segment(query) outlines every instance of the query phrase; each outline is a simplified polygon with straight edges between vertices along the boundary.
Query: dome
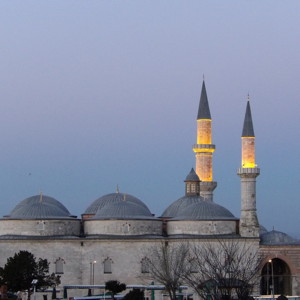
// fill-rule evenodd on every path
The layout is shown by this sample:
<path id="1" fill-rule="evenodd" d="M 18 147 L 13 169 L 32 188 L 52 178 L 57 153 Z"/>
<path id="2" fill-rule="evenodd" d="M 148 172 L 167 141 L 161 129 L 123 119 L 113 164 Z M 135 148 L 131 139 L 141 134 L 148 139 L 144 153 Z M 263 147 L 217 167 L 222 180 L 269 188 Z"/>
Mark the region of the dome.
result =
<path id="1" fill-rule="evenodd" d="M 260 235 L 267 232 L 267 229 L 262 225 L 260 225 L 260 232 L 259 230 L 260 234 Z"/>
<path id="2" fill-rule="evenodd" d="M 18 204 L 11 212 L 7 217 L 11 219 L 31 219 L 64 218 L 70 218 L 70 217 L 74 218 L 66 208 L 65 206 L 55 199 L 51 197 L 43 195 L 36 195 L 25 199 Z"/>
<path id="3" fill-rule="evenodd" d="M 130 202 L 122 200 L 117 202 L 108 204 L 98 211 L 96 215 L 91 219 L 150 219 L 154 219 L 154 218 L 149 210 L 149 209 L 135 203 Z"/>
<path id="4" fill-rule="evenodd" d="M 176 218 L 174 219 L 179 220 L 183 220 L 181 219 L 190 220 L 222 220 L 226 219 L 231 220 L 236 219 L 232 213 L 230 211 L 223 207 L 215 203 L 202 200 L 202 201 L 192 204 L 191 204 L 184 209 L 180 211 Z"/>
<path id="5" fill-rule="evenodd" d="M 300 241 L 296 239 L 292 238 L 292 237 L 285 233 L 273 230 L 272 231 L 266 232 L 260 235 L 261 240 L 260 243 L 264 245 L 281 245 L 296 244 L 300 244 Z"/>
<path id="6" fill-rule="evenodd" d="M 202 196 L 185 196 L 180 198 L 169 206 L 163 213 L 162 217 L 168 218 L 172 218 L 178 220 L 186 219 L 191 220 L 201 220 L 222 219 L 226 219 L 237 220 L 234 216 L 230 211 L 223 207 L 213 202 L 203 200 Z"/>
<path id="7" fill-rule="evenodd" d="M 108 204 L 117 203 L 118 203 L 125 200 L 127 202 L 133 203 L 139 206 L 143 207 L 148 210 L 148 208 L 142 201 L 135 197 L 129 194 L 122 193 L 116 192 L 118 193 L 113 193 L 105 195 L 95 200 L 86 210 L 84 214 L 96 214 L 98 210 L 102 209 L 102 208 Z"/>
<path id="8" fill-rule="evenodd" d="M 172 218 L 180 216 L 182 211 L 191 204 L 197 203 L 204 200 L 203 199 L 201 196 L 183 196 L 176 201 L 174 202 L 163 212 L 162 217 L 167 218 Z"/>

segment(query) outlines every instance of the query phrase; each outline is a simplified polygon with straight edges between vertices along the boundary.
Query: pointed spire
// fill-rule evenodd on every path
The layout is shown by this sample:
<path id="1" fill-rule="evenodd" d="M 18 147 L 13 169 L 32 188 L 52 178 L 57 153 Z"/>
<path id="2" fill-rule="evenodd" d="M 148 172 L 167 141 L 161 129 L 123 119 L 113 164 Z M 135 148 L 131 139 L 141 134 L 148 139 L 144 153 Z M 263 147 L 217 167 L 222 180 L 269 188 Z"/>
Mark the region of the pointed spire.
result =
<path id="1" fill-rule="evenodd" d="M 200 180 L 193 167 L 190 172 L 187 176 L 185 180 L 185 182 L 189 181 L 193 181 L 200 182 Z"/>
<path id="2" fill-rule="evenodd" d="M 43 201 L 43 195 L 41 191 L 40 193 L 40 197 L 39 202 L 42 203 Z"/>
<path id="3" fill-rule="evenodd" d="M 208 101 L 206 89 L 205 85 L 205 81 L 203 80 L 201 95 L 200 100 L 198 112 L 197 120 L 202 119 L 211 119 L 211 116 Z"/>
<path id="4" fill-rule="evenodd" d="M 242 137 L 255 137 L 254 132 L 252 118 L 250 104 L 249 99 L 249 95 L 248 98 L 246 110 L 244 122 L 242 134 Z"/>
<path id="5" fill-rule="evenodd" d="M 116 192 L 117 193 L 119 193 L 119 187 L 117 183 Z"/>

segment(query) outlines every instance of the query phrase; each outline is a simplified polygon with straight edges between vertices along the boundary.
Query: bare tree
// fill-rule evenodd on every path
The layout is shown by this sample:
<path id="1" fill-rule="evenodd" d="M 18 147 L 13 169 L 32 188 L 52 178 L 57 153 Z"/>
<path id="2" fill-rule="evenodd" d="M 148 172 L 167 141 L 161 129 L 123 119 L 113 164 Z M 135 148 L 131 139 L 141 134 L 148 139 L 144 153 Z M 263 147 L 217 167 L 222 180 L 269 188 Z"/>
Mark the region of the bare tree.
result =
<path id="1" fill-rule="evenodd" d="M 194 289 L 200 297 L 205 298 L 209 297 L 214 300 L 221 299 L 231 299 L 233 295 L 238 297 L 238 299 L 248 299 L 259 279 L 260 258 L 258 252 L 258 247 L 254 242 L 250 243 L 240 239 L 232 240 L 225 239 L 221 240 L 217 239 L 216 241 L 210 241 L 194 244 L 191 248 L 192 259 L 190 261 L 192 266 L 190 273 L 187 273 L 186 280 Z"/>
<path id="2" fill-rule="evenodd" d="M 169 295 L 172 300 L 176 300 L 176 292 L 183 283 L 189 272 L 189 264 L 187 264 L 189 257 L 189 247 L 187 243 L 180 243 L 162 242 L 156 245 L 155 245 L 149 249 L 148 253 L 146 253 L 147 257 L 147 261 L 150 278 L 161 284 L 165 286 L 165 288 Z"/>

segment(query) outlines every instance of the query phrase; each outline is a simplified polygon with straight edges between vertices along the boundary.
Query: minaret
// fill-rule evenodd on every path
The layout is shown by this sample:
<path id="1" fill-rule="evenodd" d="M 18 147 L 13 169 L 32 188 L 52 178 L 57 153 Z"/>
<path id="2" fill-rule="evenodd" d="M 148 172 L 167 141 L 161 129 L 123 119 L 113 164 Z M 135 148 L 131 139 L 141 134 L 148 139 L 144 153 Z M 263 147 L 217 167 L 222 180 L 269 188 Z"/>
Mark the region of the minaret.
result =
<path id="1" fill-rule="evenodd" d="M 213 191 L 216 187 L 217 183 L 213 181 L 213 172 L 212 163 L 213 153 L 215 150 L 215 145 L 212 144 L 212 122 L 207 96 L 205 84 L 204 79 L 203 81 L 202 88 L 197 119 L 197 144 L 193 145 L 193 150 L 196 154 L 196 172 L 200 180 L 200 194 L 205 200 L 209 201 L 213 201 Z"/>
<path id="2" fill-rule="evenodd" d="M 260 170 L 257 166 L 255 160 L 255 139 L 250 106 L 249 99 L 247 104 L 242 135 L 242 157 L 241 168 L 239 168 L 237 173 L 241 179 L 241 212 L 239 228 L 240 230 L 240 235 L 246 237 L 259 237 L 259 225 L 257 216 L 256 211 L 256 177 L 260 174 Z"/>

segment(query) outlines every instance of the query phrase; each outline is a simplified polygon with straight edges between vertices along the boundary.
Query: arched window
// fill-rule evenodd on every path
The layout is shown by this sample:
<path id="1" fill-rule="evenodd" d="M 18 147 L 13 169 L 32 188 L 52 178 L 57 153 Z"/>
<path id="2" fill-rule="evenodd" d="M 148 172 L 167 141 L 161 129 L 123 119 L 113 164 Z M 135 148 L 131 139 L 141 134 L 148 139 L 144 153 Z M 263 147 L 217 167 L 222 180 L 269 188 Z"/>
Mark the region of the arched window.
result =
<path id="1" fill-rule="evenodd" d="M 62 258 L 58 258 L 55 262 L 55 273 L 58 274 L 62 274 L 64 273 L 63 266 L 65 263 L 65 262 Z"/>
<path id="2" fill-rule="evenodd" d="M 149 259 L 145 257 L 141 260 L 141 273 L 147 273 L 151 272 L 148 270 L 150 269 L 149 266 Z"/>
<path id="3" fill-rule="evenodd" d="M 112 262 L 111 258 L 107 257 L 103 262 L 104 268 L 104 273 L 107 274 L 111 274 L 112 272 Z"/>
<path id="4" fill-rule="evenodd" d="M 198 271 L 197 262 L 195 258 L 193 258 L 189 261 L 190 265 L 190 269 L 191 273 L 198 273 Z"/>
<path id="5" fill-rule="evenodd" d="M 272 295 L 273 291 L 272 289 L 274 288 L 274 295 L 275 294 L 291 295 L 291 273 L 289 268 L 287 264 L 282 260 L 278 258 L 274 258 L 266 263 L 262 269 L 261 278 L 261 295 Z M 274 283 L 274 287 L 273 286 Z"/>

